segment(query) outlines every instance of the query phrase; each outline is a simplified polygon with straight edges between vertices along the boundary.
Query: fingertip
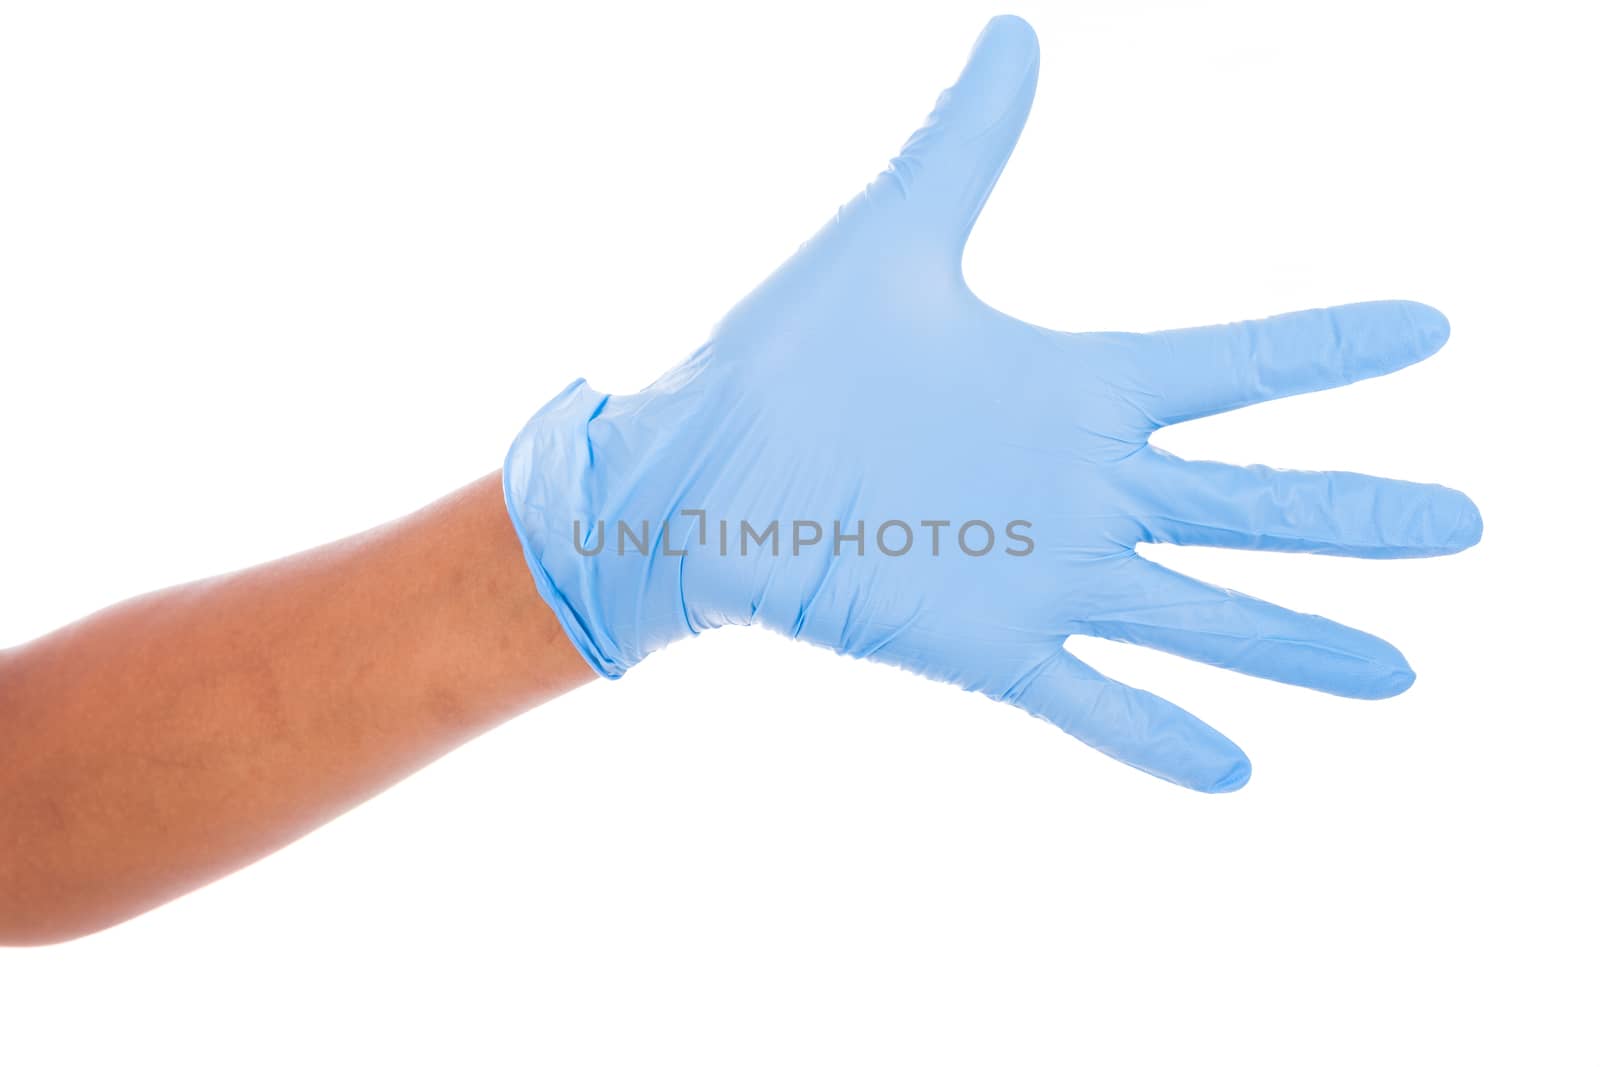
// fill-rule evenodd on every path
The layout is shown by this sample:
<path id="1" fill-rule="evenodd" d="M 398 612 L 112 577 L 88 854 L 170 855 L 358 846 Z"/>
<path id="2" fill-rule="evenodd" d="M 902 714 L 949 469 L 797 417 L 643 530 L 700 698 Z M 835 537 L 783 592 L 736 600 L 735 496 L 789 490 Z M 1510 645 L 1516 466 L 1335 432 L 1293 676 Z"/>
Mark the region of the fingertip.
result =
<path id="1" fill-rule="evenodd" d="M 1354 686 L 1343 695 L 1365 700 L 1380 700 L 1394 697 L 1410 689 L 1416 679 L 1416 673 L 1398 650 L 1393 650 L 1393 657 L 1390 661 L 1373 664 L 1373 671 L 1360 685 Z"/>
<path id="2" fill-rule="evenodd" d="M 1039 55 L 1038 39 L 1031 25 L 1017 15 L 1001 15 L 993 18 L 986 24 L 974 44 L 961 80 L 962 85 L 983 114 L 984 123 L 993 122 L 1012 105 L 1017 94 L 1026 88 L 1031 100 L 1031 82 L 1037 70 Z"/>
<path id="3" fill-rule="evenodd" d="M 980 43 L 993 37 L 1035 51 L 1039 50 L 1037 36 L 1030 23 L 1020 16 L 1008 13 L 992 17 L 985 26 L 979 38 Z"/>
<path id="4" fill-rule="evenodd" d="M 1440 350 L 1448 340 L 1451 330 L 1449 321 L 1444 314 L 1429 305 L 1417 302 L 1402 301 L 1412 327 L 1418 358 L 1424 358 Z"/>
<path id="5" fill-rule="evenodd" d="M 1475 545 L 1482 539 L 1483 523 L 1481 513 L 1473 501 L 1460 491 L 1442 486 L 1427 486 L 1423 491 L 1424 505 L 1415 511 L 1411 526 L 1404 542 L 1411 550 L 1408 554 L 1431 556 L 1455 554 Z"/>
<path id="6" fill-rule="evenodd" d="M 1461 551 L 1480 543 L 1483 532 L 1483 522 L 1480 510 L 1471 499 L 1464 494 L 1456 493 L 1460 500 L 1460 514 L 1454 527 L 1445 540 L 1445 547 L 1452 551 Z"/>
<path id="7" fill-rule="evenodd" d="M 1382 700 L 1402 693 L 1415 681 L 1415 675 L 1403 653 L 1391 643 L 1375 635 L 1320 619 L 1325 624 L 1321 632 L 1306 631 L 1305 636 L 1334 654 L 1320 658 L 1298 677 L 1279 676 L 1277 680 L 1342 697 L 1363 700 Z"/>
<path id="8" fill-rule="evenodd" d="M 1197 719 L 1192 719 L 1193 727 L 1186 739 L 1184 756 L 1167 763 L 1168 779 L 1189 789 L 1204 793 L 1231 792 L 1241 788 L 1248 782 L 1252 772 L 1251 761 L 1238 745 L 1225 735 Z"/>
<path id="9" fill-rule="evenodd" d="M 1242 789 L 1250 780 L 1253 768 L 1249 759 L 1241 754 L 1236 762 L 1228 768 L 1224 774 L 1202 790 L 1209 794 L 1231 793 Z"/>
<path id="10" fill-rule="evenodd" d="M 1387 543 L 1390 549 L 1371 552 L 1372 557 L 1424 557 L 1456 554 L 1480 542 L 1483 532 L 1482 516 L 1473 501 L 1462 492 L 1445 486 L 1395 482 L 1389 498 L 1396 509 Z"/>

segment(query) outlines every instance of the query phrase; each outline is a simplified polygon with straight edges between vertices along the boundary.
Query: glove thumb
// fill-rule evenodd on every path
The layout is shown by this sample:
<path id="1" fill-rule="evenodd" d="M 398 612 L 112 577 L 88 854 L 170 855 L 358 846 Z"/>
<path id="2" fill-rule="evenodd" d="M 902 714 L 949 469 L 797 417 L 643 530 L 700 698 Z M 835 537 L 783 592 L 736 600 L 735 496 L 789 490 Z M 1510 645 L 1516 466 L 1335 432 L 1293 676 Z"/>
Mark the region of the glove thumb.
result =
<path id="1" fill-rule="evenodd" d="M 1034 96 L 1039 64 L 1038 41 L 1030 25 L 1020 17 L 1006 15 L 993 18 L 981 33 L 957 82 L 942 94 L 922 128 L 912 135 L 892 163 L 889 174 L 898 179 L 908 196 L 957 257 L 992 188 L 1006 164 L 1025 123 Z"/>

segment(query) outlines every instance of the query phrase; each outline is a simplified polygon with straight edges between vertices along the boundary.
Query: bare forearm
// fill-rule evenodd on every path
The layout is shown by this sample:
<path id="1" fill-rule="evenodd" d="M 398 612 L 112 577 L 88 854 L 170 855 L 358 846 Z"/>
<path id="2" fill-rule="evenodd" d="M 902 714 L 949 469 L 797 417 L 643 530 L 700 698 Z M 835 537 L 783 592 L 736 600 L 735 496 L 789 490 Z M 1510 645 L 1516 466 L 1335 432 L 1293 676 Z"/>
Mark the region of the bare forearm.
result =
<path id="1" fill-rule="evenodd" d="M 254 860 L 306 832 L 500 721 L 593 677 L 536 593 L 501 501 L 498 479 L 490 476 L 398 522 L 278 562 L 151 594 L 112 607 L 0 656 L 0 943 L 58 941 L 117 922 Z"/>

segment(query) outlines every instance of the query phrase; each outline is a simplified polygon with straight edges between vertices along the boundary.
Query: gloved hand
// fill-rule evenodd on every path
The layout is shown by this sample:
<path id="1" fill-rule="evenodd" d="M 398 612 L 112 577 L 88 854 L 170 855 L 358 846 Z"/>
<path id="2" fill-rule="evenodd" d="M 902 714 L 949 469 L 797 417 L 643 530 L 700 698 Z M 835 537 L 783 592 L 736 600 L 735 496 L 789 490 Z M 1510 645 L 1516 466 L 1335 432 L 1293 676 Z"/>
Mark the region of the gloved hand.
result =
<path id="1" fill-rule="evenodd" d="M 609 396 L 578 380 L 538 412 L 514 442 L 504 469 L 505 496 L 538 588 L 594 670 L 613 679 L 659 647 L 714 626 L 755 623 L 847 654 L 897 665 L 1028 710 L 1117 759 L 1192 789 L 1227 792 L 1246 783 L 1251 765 L 1235 744 L 1170 702 L 1099 675 L 1062 647 L 1073 633 L 1130 641 L 1251 674 L 1348 696 L 1378 699 L 1404 690 L 1414 678 L 1400 652 L 1377 637 L 1181 576 L 1134 553 L 1143 541 L 1387 558 L 1453 553 L 1478 541 L 1482 521 L 1470 500 L 1450 489 L 1340 473 L 1293 472 L 1185 461 L 1147 443 L 1160 426 L 1386 373 L 1433 354 L 1447 339 L 1447 320 L 1420 303 L 1380 302 L 1292 314 L 1249 323 L 1147 334 L 1055 332 L 1013 319 L 977 300 L 961 277 L 964 241 L 1023 128 L 1037 80 L 1037 39 L 1023 20 L 1002 16 L 984 30 L 961 77 L 883 173 L 720 323 L 700 350 L 641 393 Z"/>

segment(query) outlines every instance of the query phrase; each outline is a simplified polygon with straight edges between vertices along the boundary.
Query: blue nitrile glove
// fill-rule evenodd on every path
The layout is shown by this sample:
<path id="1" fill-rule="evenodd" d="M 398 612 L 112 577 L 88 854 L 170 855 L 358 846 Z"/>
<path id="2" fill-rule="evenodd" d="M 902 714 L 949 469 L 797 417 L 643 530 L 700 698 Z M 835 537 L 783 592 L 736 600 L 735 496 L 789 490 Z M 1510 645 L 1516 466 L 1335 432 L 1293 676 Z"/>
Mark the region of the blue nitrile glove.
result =
<path id="1" fill-rule="evenodd" d="M 1103 677 L 1062 648 L 1068 635 L 1085 634 L 1133 642 L 1259 676 L 1345 695 L 1374 699 L 1404 691 L 1414 677 L 1400 653 L 1380 638 L 1184 577 L 1135 554 L 1139 542 L 1166 542 L 1385 558 L 1447 554 L 1477 542 L 1482 524 L 1473 504 L 1456 490 L 1341 473 L 1293 472 L 1185 461 L 1147 444 L 1160 426 L 1390 372 L 1436 352 L 1449 334 L 1446 319 L 1420 303 L 1382 302 L 1297 313 L 1250 323 L 1148 334 L 1055 332 L 1013 319 L 977 300 L 961 276 L 962 247 L 1027 118 L 1038 71 L 1037 39 L 1023 20 L 1002 16 L 985 28 L 964 72 L 887 170 L 722 321 L 698 352 L 641 393 L 609 396 L 579 380 L 537 413 L 515 441 L 504 469 L 505 496 L 539 589 L 594 670 L 614 679 L 655 649 L 714 626 L 755 623 L 847 654 L 897 665 L 1025 709 L 1118 759 L 1194 790 L 1231 791 L 1249 779 L 1250 762 L 1232 742 L 1170 702 Z"/>

